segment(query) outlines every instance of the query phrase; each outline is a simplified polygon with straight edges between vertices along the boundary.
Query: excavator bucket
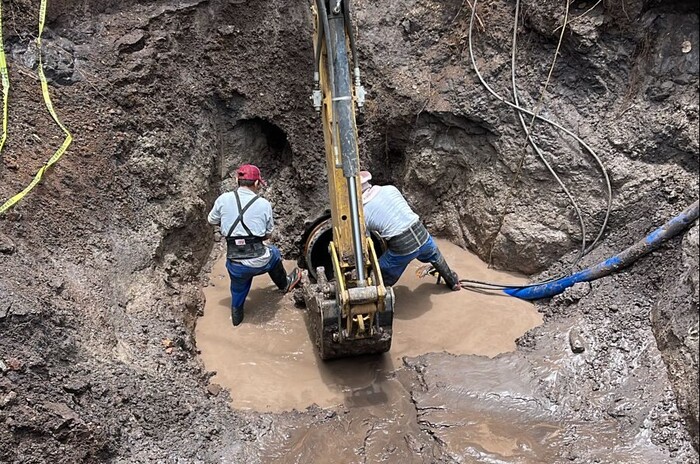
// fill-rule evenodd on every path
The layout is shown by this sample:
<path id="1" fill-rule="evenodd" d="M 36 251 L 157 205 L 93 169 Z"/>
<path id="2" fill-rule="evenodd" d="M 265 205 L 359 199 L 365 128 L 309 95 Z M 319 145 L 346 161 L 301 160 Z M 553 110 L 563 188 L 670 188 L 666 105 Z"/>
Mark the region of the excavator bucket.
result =
<path id="1" fill-rule="evenodd" d="M 368 285 L 364 287 L 345 288 L 336 281 L 331 250 L 335 248 L 332 244 L 332 221 L 329 214 L 325 214 L 316 220 L 308 224 L 301 241 L 303 253 L 299 263 L 301 267 L 305 268 L 302 274 L 302 291 L 307 309 L 307 324 L 310 335 L 316 346 L 321 359 L 326 360 L 343 357 L 382 353 L 387 351 L 391 348 L 394 301 L 393 290 L 382 285 Z M 385 249 L 385 242 L 378 235 L 372 235 L 367 246 L 377 269 L 375 248 L 381 252 Z M 381 283 L 381 276 L 372 271 L 370 281 Z M 348 295 L 344 306 L 342 293 Z"/>
<path id="2" fill-rule="evenodd" d="M 335 286 L 328 282 L 314 283 L 310 280 L 308 270 L 304 270 L 302 277 L 304 297 L 307 306 L 308 316 L 307 321 L 309 331 L 314 341 L 320 358 L 324 360 L 368 354 L 376 354 L 389 351 L 392 340 L 393 306 L 393 291 L 385 301 L 386 306 L 383 311 L 375 311 L 369 318 L 361 314 L 352 316 L 354 324 L 362 317 L 361 327 L 367 332 L 367 336 L 350 338 L 341 335 L 345 326 L 341 309 L 336 299 Z M 322 266 L 315 271 L 320 275 L 326 274 Z"/>

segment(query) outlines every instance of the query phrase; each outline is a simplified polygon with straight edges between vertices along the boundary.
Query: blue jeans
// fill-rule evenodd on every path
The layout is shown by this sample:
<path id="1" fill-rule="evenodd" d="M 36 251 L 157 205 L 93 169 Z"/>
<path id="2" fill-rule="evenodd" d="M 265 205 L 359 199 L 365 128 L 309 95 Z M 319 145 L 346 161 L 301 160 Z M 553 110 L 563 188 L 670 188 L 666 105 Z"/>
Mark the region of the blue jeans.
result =
<path id="1" fill-rule="evenodd" d="M 281 254 L 278 248 L 272 245 L 268 245 L 271 255 L 271 257 L 267 264 L 261 267 L 251 267 L 238 263 L 227 260 L 226 265 L 230 279 L 230 289 L 232 297 L 232 307 L 242 309 L 252 284 L 253 277 L 267 273 L 273 269 L 282 261 Z"/>
<path id="2" fill-rule="evenodd" d="M 432 237 L 433 236 L 429 236 L 428 241 L 416 251 L 410 254 L 401 256 L 396 254 L 389 250 L 382 254 L 379 260 L 379 263 L 385 286 L 393 286 L 398 280 L 408 265 L 414 258 L 424 263 L 430 263 L 436 261 L 439 255 L 439 250 Z"/>

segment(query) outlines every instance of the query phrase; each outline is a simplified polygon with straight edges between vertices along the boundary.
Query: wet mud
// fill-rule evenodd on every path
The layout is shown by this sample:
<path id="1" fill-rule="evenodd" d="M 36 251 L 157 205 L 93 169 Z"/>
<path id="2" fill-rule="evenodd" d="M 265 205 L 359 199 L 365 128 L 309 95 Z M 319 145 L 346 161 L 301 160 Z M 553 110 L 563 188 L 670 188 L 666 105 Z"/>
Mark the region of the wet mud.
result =
<path id="1" fill-rule="evenodd" d="M 342 462 L 468 462 L 535 463 L 576 462 L 623 463 L 679 462 L 653 440 L 655 430 L 646 423 L 659 412 L 654 404 L 646 404 L 645 397 L 665 396 L 662 385 L 644 384 L 645 373 L 663 369 L 660 353 L 646 343 L 629 364 L 631 382 L 613 378 L 595 388 L 591 405 L 582 395 L 592 379 L 589 366 L 597 364 L 608 348 L 596 343 L 580 317 L 572 317 L 542 328 L 542 316 L 532 304 L 504 296 L 467 291 L 451 292 L 415 275 L 420 263 L 413 263 L 396 286 L 397 303 L 392 350 L 387 354 L 324 362 L 319 359 L 308 335 L 304 309 L 295 307 L 292 295 L 281 295 L 266 275 L 256 278 L 246 306 L 246 321 L 236 329 L 230 324 L 228 279 L 222 258 L 217 260 L 209 276 L 204 314 L 198 321 L 196 339 L 205 368 L 217 373 L 210 381 L 230 391 L 230 406 L 253 421 L 255 456 L 260 462 L 289 463 L 327 462 L 330 455 Z M 513 283 L 524 282 L 521 277 L 491 270 L 474 255 L 442 239 L 438 244 L 458 274 L 475 279 Z M 534 333 L 552 337 L 549 346 L 540 346 L 529 356 L 516 351 L 516 340 L 526 347 Z M 586 298 L 585 290 L 576 295 L 570 292 L 567 301 Z M 607 408 L 596 420 L 588 418 L 599 408 Z M 611 352 L 610 364 L 623 360 Z M 610 392 L 620 395 L 608 406 Z"/>
<path id="2" fill-rule="evenodd" d="M 246 306 L 246 318 L 240 326 L 233 327 L 230 321 L 228 277 L 223 256 L 214 263 L 205 292 L 204 314 L 197 322 L 196 340 L 205 368 L 217 373 L 210 381 L 229 389 L 232 408 L 253 412 L 275 412 L 324 408 L 328 417 L 337 417 L 340 422 L 330 429 L 306 426 L 302 423 L 292 427 L 280 439 L 264 440 L 260 450 L 262 462 L 327 462 L 329 455 L 337 456 L 340 462 L 358 462 L 357 445 L 363 443 L 366 462 L 378 462 L 388 457 L 416 462 L 419 458 L 406 440 L 407 434 L 421 436 L 421 427 L 436 419 L 425 416 L 432 407 L 417 410 L 408 380 L 404 359 L 434 352 L 456 355 L 480 355 L 485 359 L 514 350 L 517 338 L 543 321 L 532 304 L 505 296 L 466 291 L 453 292 L 435 283 L 433 278 L 420 279 L 416 274 L 422 263 L 413 262 L 395 287 L 397 300 L 392 349 L 387 354 L 323 362 L 317 355 L 305 324 L 306 310 L 295 307 L 292 295 L 282 295 L 266 275 L 255 278 Z M 500 456 L 514 457 L 522 446 L 536 447 L 542 441 L 537 428 L 523 432 L 503 421 L 483 418 L 470 424 L 469 433 L 454 427 L 447 435 L 459 442 Z M 522 277 L 488 269 L 476 256 L 444 240 L 437 242 L 456 272 L 479 278 L 523 283 Z M 498 375 L 487 361 L 476 371 L 486 378 Z M 509 366 L 504 366 L 502 377 L 512 377 Z M 446 435 L 440 439 L 453 445 Z"/>
<path id="3" fill-rule="evenodd" d="M 233 408 L 261 411 L 288 411 L 294 409 L 302 410 L 314 404 L 320 407 L 343 405 L 349 407 L 357 401 L 370 401 L 387 396 L 386 390 L 395 392 L 397 387 L 387 386 L 404 357 L 436 352 L 492 356 L 515 349 L 515 340 L 529 330 L 543 321 L 532 304 L 502 295 L 491 295 L 469 291 L 453 292 L 436 283 L 432 277 L 421 279 L 415 273 L 422 265 L 417 261 L 411 264 L 395 287 L 396 302 L 391 352 L 368 363 L 367 358 L 324 362 L 319 359 L 306 327 L 304 310 L 295 307 L 292 295 L 282 295 L 266 275 L 255 278 L 246 306 L 246 315 L 243 324 L 234 328 L 230 321 L 230 306 L 229 279 L 225 267 L 225 257 L 220 257 L 215 264 L 204 292 L 206 299 L 204 314 L 197 322 L 196 341 L 206 369 L 218 372 L 212 381 L 230 389 Z M 439 246 L 456 272 L 485 279 L 523 282 L 523 278 L 490 269 L 474 255 L 446 241 L 438 240 Z"/>

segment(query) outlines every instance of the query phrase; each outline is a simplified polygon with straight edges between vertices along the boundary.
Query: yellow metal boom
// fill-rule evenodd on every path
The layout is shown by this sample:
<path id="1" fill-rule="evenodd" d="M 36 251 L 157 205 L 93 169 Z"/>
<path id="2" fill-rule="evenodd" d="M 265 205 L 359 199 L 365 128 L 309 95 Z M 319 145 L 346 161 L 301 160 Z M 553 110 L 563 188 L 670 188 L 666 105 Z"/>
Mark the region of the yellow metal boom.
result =
<path id="1" fill-rule="evenodd" d="M 322 359 L 389 350 L 391 341 L 391 324 L 393 317 L 393 293 L 383 283 L 373 242 L 367 234 L 363 217 L 355 108 L 364 102 L 364 91 L 360 83 L 358 66 L 354 70 L 355 81 L 353 86 L 348 47 L 353 49 L 354 41 L 350 27 L 350 0 L 316 0 L 313 9 L 315 24 L 314 38 L 316 62 L 314 104 L 321 114 L 325 143 L 332 230 L 332 240 L 329 246 L 333 278 L 331 282 L 325 282 L 325 269 L 316 270 L 317 283 L 305 282 L 305 299 L 316 324 L 317 343 Z M 352 56 L 357 62 L 355 49 Z"/>

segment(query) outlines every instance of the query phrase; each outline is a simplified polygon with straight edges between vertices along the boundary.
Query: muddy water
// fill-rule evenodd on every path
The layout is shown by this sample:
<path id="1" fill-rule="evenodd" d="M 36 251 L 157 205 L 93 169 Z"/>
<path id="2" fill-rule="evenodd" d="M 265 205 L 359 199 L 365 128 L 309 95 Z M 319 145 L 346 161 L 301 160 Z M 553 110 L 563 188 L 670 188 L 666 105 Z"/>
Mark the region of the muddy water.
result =
<path id="1" fill-rule="evenodd" d="M 198 321 L 196 332 L 197 343 L 205 366 L 218 374 L 211 380 L 231 390 L 232 407 L 263 412 L 277 412 L 295 409 L 301 410 L 313 404 L 323 407 L 342 405 L 347 407 L 386 403 L 397 387 L 391 377 L 403 357 L 443 351 L 454 354 L 474 354 L 490 356 L 513 350 L 515 338 L 541 323 L 541 317 L 530 304 L 507 297 L 466 291 L 452 292 L 441 286 L 437 286 L 432 278 L 419 279 L 415 272 L 421 263 L 413 262 L 395 287 L 396 299 L 393 344 L 390 353 L 377 359 L 348 359 L 324 363 L 318 359 L 306 328 L 303 310 L 294 307 L 291 295 L 281 295 L 267 275 L 255 278 L 246 306 L 245 320 L 239 327 L 233 327 L 230 321 L 230 297 L 225 262 L 222 258 L 214 265 L 210 278 L 211 284 L 204 289 L 206 303 L 203 316 Z M 448 261 L 460 275 L 486 280 L 521 281 L 513 276 L 491 270 L 472 254 L 442 240 L 440 246 Z"/>

